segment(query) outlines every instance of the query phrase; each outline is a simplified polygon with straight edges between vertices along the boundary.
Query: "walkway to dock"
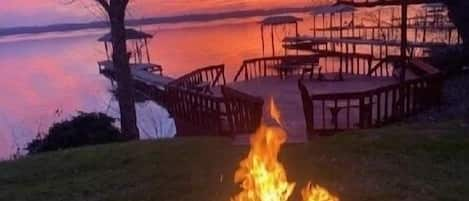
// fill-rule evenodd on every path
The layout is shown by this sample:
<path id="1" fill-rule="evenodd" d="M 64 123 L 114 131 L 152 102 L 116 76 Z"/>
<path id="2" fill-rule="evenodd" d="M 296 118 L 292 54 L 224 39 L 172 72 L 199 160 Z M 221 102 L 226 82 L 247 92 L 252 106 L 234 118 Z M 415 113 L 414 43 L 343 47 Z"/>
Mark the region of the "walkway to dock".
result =
<path id="1" fill-rule="evenodd" d="M 396 47 L 400 47 L 401 43 L 400 40 L 395 40 L 373 39 L 352 38 L 320 37 L 316 37 L 304 35 L 303 36 L 293 37 L 287 37 L 282 41 L 286 43 L 290 43 L 303 42 L 301 43 L 309 42 L 313 44 L 323 44 L 327 43 L 338 44 L 365 45 L 383 46 Z M 447 44 L 440 42 L 420 42 L 408 41 L 408 47 L 415 48 L 441 47 Z"/>
<path id="2" fill-rule="evenodd" d="M 230 83 L 228 86 L 254 96 L 262 97 L 265 101 L 266 105 L 268 105 L 270 97 L 273 97 L 281 113 L 282 119 L 282 123 L 288 135 L 288 143 L 301 143 L 307 141 L 307 137 L 306 126 L 302 103 L 298 86 L 298 76 L 290 76 L 283 80 L 276 76 L 273 77 L 268 77 L 255 79 L 247 81 Z M 363 75 L 344 75 L 344 81 L 327 81 L 309 80 L 304 82 L 312 94 L 338 93 L 353 92 L 361 92 L 397 83 L 398 81 L 391 77 L 371 77 Z M 243 144 L 248 143 L 247 136 L 235 139 L 235 144 Z"/>

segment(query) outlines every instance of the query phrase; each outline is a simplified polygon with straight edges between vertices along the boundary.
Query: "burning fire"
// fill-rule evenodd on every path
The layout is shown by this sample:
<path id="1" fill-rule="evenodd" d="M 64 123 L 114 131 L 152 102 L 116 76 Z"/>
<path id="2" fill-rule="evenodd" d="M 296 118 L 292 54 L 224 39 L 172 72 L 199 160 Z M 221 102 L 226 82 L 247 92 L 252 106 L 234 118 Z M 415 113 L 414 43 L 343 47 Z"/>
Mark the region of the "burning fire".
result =
<path id="1" fill-rule="evenodd" d="M 311 183 L 307 183 L 309 184 L 301 191 L 301 196 L 302 194 L 303 201 L 338 201 L 340 200 L 336 197 L 332 195 L 324 188 L 318 185 L 314 186 L 313 187 Z"/>
<path id="2" fill-rule="evenodd" d="M 250 138 L 251 148 L 247 158 L 241 161 L 239 169 L 235 173 L 235 183 L 240 184 L 242 191 L 230 200 L 233 201 L 287 201 L 291 195 L 295 186 L 295 182 L 288 182 L 286 172 L 284 167 L 278 160 L 278 156 L 281 147 L 286 141 L 287 135 L 283 129 L 278 126 L 272 126 L 262 125 L 256 133 Z M 339 201 L 339 199 L 331 194 L 325 189 L 319 186 L 312 186 L 310 182 L 301 192 L 304 201 Z M 281 125 L 280 119 L 281 115 L 272 98 L 270 104 L 270 109 L 271 117 L 275 120 L 278 125 Z"/>

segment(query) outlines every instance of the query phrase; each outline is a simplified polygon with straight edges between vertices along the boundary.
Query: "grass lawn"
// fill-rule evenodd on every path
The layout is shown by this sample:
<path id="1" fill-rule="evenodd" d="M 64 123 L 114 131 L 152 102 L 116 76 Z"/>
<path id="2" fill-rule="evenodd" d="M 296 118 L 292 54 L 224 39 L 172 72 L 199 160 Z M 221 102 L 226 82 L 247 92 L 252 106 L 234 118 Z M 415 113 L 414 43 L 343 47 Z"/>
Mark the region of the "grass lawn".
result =
<path id="1" fill-rule="evenodd" d="M 215 138 L 185 138 L 163 141 L 148 141 L 90 147 L 28 157 L 17 161 L 0 163 L 0 200 L 63 201 L 79 201 L 110 200 L 135 201 L 145 200 L 154 201 L 226 201 L 239 190 L 233 183 L 233 175 L 238 163 L 248 151 L 248 147 L 232 146 L 229 139 Z M 329 137 L 315 139 L 307 144 L 286 145 L 281 154 L 281 160 L 285 165 L 290 180 L 298 183 L 291 201 L 299 201 L 299 190 L 310 180 L 327 188 L 344 201 L 369 201 L 406 200 L 419 201 L 442 200 L 456 200 L 465 201 L 469 199 L 469 127 L 465 127 L 458 121 L 425 125 L 419 124 L 403 124 L 374 130 L 360 131 Z"/>

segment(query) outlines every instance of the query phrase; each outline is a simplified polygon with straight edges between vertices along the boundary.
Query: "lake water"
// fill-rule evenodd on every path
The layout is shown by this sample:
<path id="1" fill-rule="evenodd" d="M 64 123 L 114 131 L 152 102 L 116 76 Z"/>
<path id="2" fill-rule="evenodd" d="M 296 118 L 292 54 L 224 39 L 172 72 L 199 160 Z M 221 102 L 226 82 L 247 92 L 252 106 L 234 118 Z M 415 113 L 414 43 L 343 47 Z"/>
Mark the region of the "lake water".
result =
<path id="1" fill-rule="evenodd" d="M 96 62 L 105 58 L 104 45 L 95 41 L 107 30 L 87 30 L 74 32 L 15 36 L 0 38 L 0 83 L 2 94 L 0 101 L 0 158 L 8 157 L 19 148 L 24 148 L 25 144 L 33 139 L 39 132 L 47 130 L 51 124 L 70 117 L 80 111 L 93 112 L 91 111 L 104 112 L 112 98 L 109 92 L 111 85 L 109 81 L 99 74 Z M 151 61 L 163 65 L 165 74 L 174 77 L 180 76 L 197 68 L 217 64 L 225 64 L 228 81 L 232 80 L 244 59 L 261 56 L 262 52 L 260 36 L 259 17 L 240 20 L 225 20 L 202 25 L 196 24 L 163 25 L 143 27 L 145 31 L 155 34 L 154 38 L 150 43 Z M 284 33 L 293 33 L 294 28 L 288 29 L 279 28 L 275 34 L 276 41 L 280 41 Z M 300 28 L 303 33 L 308 31 L 310 24 L 304 22 Z"/>
<path id="2" fill-rule="evenodd" d="M 19 148 L 22 148 L 36 136 L 38 132 L 44 132 L 54 123 L 70 117 L 79 111 L 92 112 L 105 112 L 112 96 L 109 92 L 111 85 L 109 81 L 98 73 L 96 62 L 105 58 L 104 45 L 95 41 L 108 30 L 87 30 L 72 32 L 13 36 L 0 38 L 0 84 L 1 88 L 0 107 L 0 158 L 7 158 Z M 210 65 L 225 64 L 227 80 L 231 81 L 242 63 L 245 59 L 262 56 L 261 39 L 259 22 L 262 18 L 247 18 L 217 21 L 208 23 L 186 23 L 174 25 L 158 25 L 141 27 L 145 31 L 156 35 L 149 45 L 152 62 L 163 65 L 165 75 L 177 77 L 196 69 Z M 300 34 L 311 34 L 312 23 L 312 16 L 301 14 L 305 21 L 299 24 Z M 294 31 L 294 26 L 276 28 L 274 36 L 276 43 L 279 43 L 285 34 L 292 35 Z M 266 42 L 266 55 L 270 55 L 270 43 Z M 266 40 L 270 40 L 270 30 L 266 30 Z M 278 55 L 282 53 L 281 46 L 277 44 Z M 370 17 L 369 13 L 365 10 L 363 17 Z M 387 14 L 389 20 L 391 15 Z M 317 27 L 321 26 L 320 22 Z"/>

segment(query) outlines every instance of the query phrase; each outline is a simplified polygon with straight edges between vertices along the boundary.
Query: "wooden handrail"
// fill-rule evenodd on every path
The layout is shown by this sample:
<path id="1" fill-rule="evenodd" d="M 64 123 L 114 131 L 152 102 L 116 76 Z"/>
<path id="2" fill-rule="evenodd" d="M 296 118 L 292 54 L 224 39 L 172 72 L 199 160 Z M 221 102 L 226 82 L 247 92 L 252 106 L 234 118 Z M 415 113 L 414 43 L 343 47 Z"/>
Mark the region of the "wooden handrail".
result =
<path id="1" fill-rule="evenodd" d="M 388 123 L 402 119 L 429 107 L 440 103 L 442 82 L 442 77 L 440 72 L 435 74 L 428 74 L 417 79 L 412 80 L 408 80 L 404 82 L 360 92 L 325 94 L 315 94 L 311 95 L 301 81 L 299 81 L 299 86 L 303 103 L 303 107 L 308 133 L 311 135 L 320 132 L 335 132 L 348 129 L 377 127 Z"/>
<path id="2" fill-rule="evenodd" d="M 398 56 L 386 56 L 384 59 L 380 60 L 380 62 L 376 64 L 373 68 L 369 69 L 368 76 L 372 76 L 374 72 L 375 73 L 380 67 L 382 67 L 383 64 L 387 62 L 399 61 L 400 59 L 400 57 Z"/>
<path id="3" fill-rule="evenodd" d="M 203 68 L 197 69 L 169 83 L 168 85 L 175 86 L 190 88 L 191 87 L 195 87 L 192 85 L 196 85 L 201 83 L 202 82 L 209 82 L 211 88 L 212 87 L 216 86 L 219 82 L 221 85 L 227 84 L 226 83 L 224 72 L 224 65 L 214 65 L 212 66 L 205 67 Z M 220 81 L 221 77 L 224 80 Z"/>
<path id="4" fill-rule="evenodd" d="M 222 97 L 204 93 L 197 92 L 189 89 L 172 85 L 167 87 L 165 93 L 166 106 L 170 114 L 179 122 L 183 122 L 203 131 L 202 135 L 223 135 L 223 118 L 227 113 L 223 110 L 224 98 Z M 191 133 L 191 135 L 197 135 L 197 133 Z"/>
<path id="5" fill-rule="evenodd" d="M 257 72 L 262 77 L 267 76 L 267 71 L 269 70 L 267 64 L 278 63 L 279 64 L 282 62 L 295 62 L 295 60 L 299 60 L 314 59 L 319 57 L 319 55 L 314 54 L 312 55 L 299 55 L 277 56 L 257 58 L 248 59 L 244 61 L 236 74 L 234 78 L 234 82 L 236 82 L 240 80 L 240 75 L 241 77 L 244 71 L 245 79 L 251 79 L 251 78 L 248 71 L 251 66 L 255 66 L 255 67 L 259 68 Z M 258 72 L 261 71 L 263 72 Z"/>
<path id="6" fill-rule="evenodd" d="M 313 99 L 336 99 L 357 98 L 365 96 L 363 95 L 378 93 L 376 92 L 384 91 L 401 86 L 416 83 L 425 80 L 429 80 L 439 78 L 441 74 L 433 74 L 431 75 L 426 76 L 413 80 L 408 80 L 402 83 L 398 83 L 391 85 L 386 86 L 373 89 L 365 91 L 357 92 L 332 93 L 328 94 L 315 94 L 309 96 Z"/>
<path id="7" fill-rule="evenodd" d="M 241 134 L 249 134 L 254 132 L 260 127 L 263 111 L 264 100 L 262 98 L 253 96 L 222 85 L 221 89 L 224 97 L 226 112 L 226 117 L 229 128 L 228 132 L 232 135 Z"/>
<path id="8" fill-rule="evenodd" d="M 246 65 L 246 61 L 243 61 L 243 63 L 236 74 L 234 78 L 234 82 L 238 81 L 238 79 L 242 72 L 245 71 Z"/>

